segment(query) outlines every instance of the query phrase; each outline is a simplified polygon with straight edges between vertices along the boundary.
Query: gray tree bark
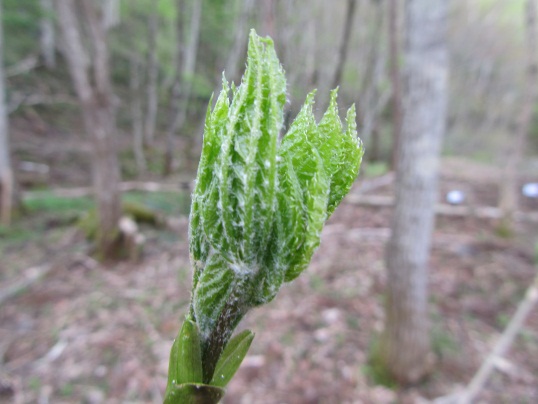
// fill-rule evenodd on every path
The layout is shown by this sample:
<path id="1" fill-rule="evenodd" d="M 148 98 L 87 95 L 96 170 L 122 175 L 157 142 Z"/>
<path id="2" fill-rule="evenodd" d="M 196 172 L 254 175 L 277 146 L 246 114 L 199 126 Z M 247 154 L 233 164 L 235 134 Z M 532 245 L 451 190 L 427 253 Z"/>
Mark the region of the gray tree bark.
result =
<path id="1" fill-rule="evenodd" d="M 303 74 L 304 74 L 303 83 L 306 88 L 308 88 L 315 85 L 316 79 L 316 68 L 317 70 L 316 61 L 316 27 L 315 14 L 312 17 L 308 18 L 304 22 L 305 31 L 302 37 L 306 56 L 304 60 L 305 64 Z M 315 5 L 311 6 L 314 8 Z M 315 10 L 312 12 L 315 13 Z"/>
<path id="2" fill-rule="evenodd" d="M 520 192 L 518 188 L 518 169 L 524 156 L 528 133 L 529 133 L 533 115 L 534 108 L 538 99 L 538 88 L 537 84 L 538 76 L 538 53 L 536 43 L 538 32 L 538 28 L 536 22 L 537 7 L 536 0 L 527 0 L 525 8 L 526 53 L 527 61 L 523 102 L 516 124 L 516 130 L 514 134 L 514 138 L 508 143 L 500 194 L 500 201 L 499 206 L 503 213 L 502 226 L 509 230 L 513 228 L 513 216 L 518 207 L 518 197 Z"/>
<path id="3" fill-rule="evenodd" d="M 234 41 L 231 49 L 228 55 L 225 71 L 226 76 L 228 80 L 235 81 L 238 77 L 238 68 L 242 55 L 245 53 L 248 35 L 248 21 L 254 5 L 254 0 L 242 0 L 242 8 L 239 13 L 235 26 Z"/>
<path id="4" fill-rule="evenodd" d="M 3 8 L 2 1 L 0 0 L 0 222 L 5 226 L 9 226 L 11 221 L 12 213 L 14 206 L 14 182 L 13 173 L 10 156 L 9 137 L 9 127 L 6 100 L 5 78 L 3 57 L 4 51 L 4 42 L 2 21 L 3 17 Z"/>
<path id="5" fill-rule="evenodd" d="M 382 46 L 383 31 L 385 27 L 385 12 L 383 0 L 372 0 L 373 10 L 373 14 L 371 18 L 373 25 L 369 38 L 370 47 L 366 56 L 366 68 L 361 86 L 360 105 L 359 113 L 363 124 L 361 134 L 361 138 L 370 145 L 368 155 L 370 161 L 377 161 L 380 157 L 380 131 L 377 129 L 379 117 L 381 113 L 387 104 L 390 92 L 386 91 L 382 92 L 381 89 L 385 71 L 387 55 Z"/>
<path id="6" fill-rule="evenodd" d="M 177 119 L 177 128 L 183 128 L 187 114 L 187 110 L 192 90 L 192 85 L 195 72 L 201 23 L 202 7 L 202 1 L 195 1 L 192 6 L 192 12 L 190 22 L 188 41 L 185 51 L 184 65 L 182 71 L 182 78 L 181 105 Z"/>
<path id="7" fill-rule="evenodd" d="M 116 26 L 120 23 L 121 19 L 120 12 L 120 0 L 104 0 L 102 7 L 103 13 L 104 26 L 106 30 L 107 30 Z"/>
<path id="8" fill-rule="evenodd" d="M 398 382 L 405 384 L 417 382 L 427 374 L 434 360 L 430 349 L 427 300 L 428 263 L 434 220 L 434 209 L 437 192 L 438 166 L 440 149 L 446 125 L 448 66 L 448 57 L 446 41 L 447 9 L 448 2 L 444 0 L 407 0 L 406 7 L 407 29 L 405 52 L 403 115 L 401 138 L 398 151 L 395 207 L 392 222 L 392 234 L 387 246 L 386 261 L 388 276 L 385 327 L 380 352 L 384 366 Z"/>
<path id="9" fill-rule="evenodd" d="M 141 89 L 141 76 L 140 72 L 141 68 L 141 64 L 136 53 L 132 52 L 130 59 L 130 85 L 131 99 L 130 103 L 133 139 L 133 152 L 135 159 L 137 170 L 139 174 L 145 172 L 147 167 L 144 151 L 144 126 Z"/>
<path id="10" fill-rule="evenodd" d="M 170 113 L 168 126 L 166 136 L 166 150 L 164 156 L 163 176 L 167 176 L 172 172 L 174 144 L 174 137 L 177 130 L 181 105 L 182 72 L 185 55 L 184 21 L 185 5 L 185 0 L 176 0 L 176 45 L 175 64 L 176 68 L 171 91 Z"/>
<path id="11" fill-rule="evenodd" d="M 343 36 L 338 55 L 334 77 L 333 76 L 332 88 L 336 88 L 340 84 L 342 77 L 348 52 L 349 44 L 353 22 L 356 6 L 356 0 L 348 0 L 347 5 L 346 15 L 346 19 L 344 25 L 344 29 Z"/>
<path id="12" fill-rule="evenodd" d="M 274 39 L 276 35 L 275 24 L 276 9 L 275 8 L 275 0 L 262 0 L 261 5 L 261 19 L 262 19 L 261 23 L 262 31 L 261 35 L 265 36 L 267 35 Z"/>
<path id="13" fill-rule="evenodd" d="M 163 172 L 165 176 L 170 174 L 172 170 L 174 145 L 173 139 L 177 130 L 182 128 L 185 122 L 187 116 L 189 101 L 192 90 L 192 82 L 196 66 L 196 62 L 198 47 L 202 9 L 202 1 L 194 1 L 192 8 L 187 46 L 178 49 L 177 68 L 177 76 L 172 91 L 171 121 L 167 133 L 167 147 L 165 155 L 165 161 Z M 183 33 L 182 15 L 185 2 L 180 0 L 177 2 L 178 22 L 177 32 L 178 42 L 178 46 L 184 42 Z"/>
<path id="14" fill-rule="evenodd" d="M 147 106 L 144 130 L 144 138 L 147 145 L 153 144 L 155 133 L 158 108 L 158 87 L 159 65 L 157 50 L 157 39 L 159 20 L 157 5 L 154 5 L 150 11 L 148 23 L 148 40 L 147 85 Z"/>
<path id="15" fill-rule="evenodd" d="M 119 187 L 120 177 L 115 144 L 113 136 L 116 132 L 116 125 L 113 110 L 105 26 L 98 17 L 93 0 L 81 0 L 77 3 L 73 0 L 56 0 L 59 24 L 64 37 L 65 47 L 65 56 L 76 92 L 79 99 L 86 131 L 93 140 L 92 175 L 97 207 L 98 224 L 97 241 L 98 255 L 104 259 L 115 257 L 118 234 L 118 224 L 121 212 Z M 91 61 L 87 56 L 82 40 L 82 34 L 76 10 L 76 3 L 81 6 L 80 16 L 84 16 L 85 24 L 89 29 L 88 37 L 93 49 Z M 93 81 L 90 77 L 90 69 L 93 74 Z"/>
<path id="16" fill-rule="evenodd" d="M 40 21 L 40 39 L 41 53 L 45 66 L 49 69 L 55 68 L 56 64 L 56 51 L 55 31 L 53 15 L 54 15 L 54 8 L 52 0 L 40 0 L 40 6 L 42 14 Z"/>
<path id="17" fill-rule="evenodd" d="M 402 122 L 402 103 L 401 84 L 400 61 L 400 47 L 399 10 L 399 0 L 389 0 L 389 36 L 390 62 L 390 73 L 392 88 L 392 122 L 393 126 L 392 131 L 392 144 L 391 167 L 395 170 Z"/>

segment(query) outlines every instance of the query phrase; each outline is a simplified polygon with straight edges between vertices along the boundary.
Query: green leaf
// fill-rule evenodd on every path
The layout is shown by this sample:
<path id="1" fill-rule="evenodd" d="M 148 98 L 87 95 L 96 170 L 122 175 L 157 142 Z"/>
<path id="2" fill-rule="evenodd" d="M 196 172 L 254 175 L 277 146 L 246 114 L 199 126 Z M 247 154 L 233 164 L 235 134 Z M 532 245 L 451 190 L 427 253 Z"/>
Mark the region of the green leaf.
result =
<path id="1" fill-rule="evenodd" d="M 342 132 L 342 125 L 338 115 L 337 96 L 338 89 L 334 89 L 331 93 L 330 103 L 328 108 L 319 124 L 319 129 L 318 136 L 313 137 L 313 142 L 318 150 L 323 160 L 326 172 L 330 180 L 330 188 L 329 201 L 327 211 L 329 217 L 349 190 L 358 174 L 363 152 L 362 144 L 357 135 L 355 119 L 355 110 L 354 106 L 348 110 L 347 121 L 347 128 L 346 132 Z"/>
<path id="2" fill-rule="evenodd" d="M 222 128 L 225 124 L 230 102 L 228 98 L 229 88 L 227 82 L 223 76 L 223 88 L 217 100 L 214 110 L 211 112 L 209 106 L 206 116 L 202 154 L 198 168 L 197 180 L 192 199 L 189 230 L 191 260 L 194 267 L 193 288 L 195 288 L 210 249 L 208 234 L 213 235 L 222 233 L 222 224 L 214 208 L 214 217 L 209 218 L 205 217 L 205 224 L 203 214 L 207 213 L 207 209 L 203 210 L 202 207 L 210 203 L 210 199 L 215 197 L 211 193 L 217 184 L 213 175 L 217 163 L 222 141 Z"/>
<path id="3" fill-rule="evenodd" d="M 171 350 L 168 377 L 167 390 L 176 385 L 187 383 L 198 383 L 202 381 L 203 376 L 202 369 L 200 340 L 197 326 L 194 322 L 187 318 L 184 322 L 174 342 Z"/>
<path id="4" fill-rule="evenodd" d="M 196 383 L 190 383 L 188 384 L 176 385 L 166 392 L 164 402 L 163 404 L 217 404 L 223 397 L 226 391 L 220 387 Z"/>
<path id="5" fill-rule="evenodd" d="M 249 43 L 247 67 L 241 84 L 234 94 L 230 107 L 222 144 L 219 169 L 215 174 L 220 179 L 218 207 L 224 223 L 223 233 L 227 239 L 229 248 L 235 258 L 231 264 L 242 268 L 242 272 L 254 272 L 262 257 L 271 232 L 276 186 L 276 152 L 279 132 L 283 122 L 283 105 L 285 101 L 285 81 L 282 69 L 275 54 L 272 41 L 268 39 L 262 40 L 252 30 Z"/>
<path id="6" fill-rule="evenodd" d="M 267 286 L 267 294 L 274 296 L 284 278 L 282 269 L 277 273 L 270 268 L 266 271 L 261 270 L 266 260 L 267 246 L 273 237 L 274 217 L 277 204 L 277 157 L 278 137 L 283 124 L 283 108 L 286 101 L 286 85 L 284 73 L 276 55 L 272 40 L 260 38 L 252 30 L 249 42 L 247 67 L 240 86 L 236 88 L 232 85 L 232 101 L 228 100 L 229 89 L 227 83 L 223 81 L 223 90 L 212 113 L 206 116 L 204 143 L 192 205 L 190 232 L 191 258 L 194 266 L 193 286 L 193 308 L 204 338 L 216 323 L 214 316 L 223 305 L 231 283 L 230 269 L 237 281 L 248 279 L 246 293 L 252 295 L 253 289 L 263 285 Z M 220 292 L 216 293 L 214 285 L 209 289 L 200 283 L 207 284 L 210 280 L 209 275 L 205 275 L 211 250 L 222 259 L 219 270 L 213 265 L 210 272 L 219 278 L 218 272 L 226 272 L 227 283 L 219 287 Z M 275 289 L 275 274 L 281 281 Z M 207 302 L 212 306 L 207 311 L 202 308 Z M 214 294 L 219 300 L 207 299 Z"/>
<path id="7" fill-rule="evenodd" d="M 328 201 L 329 181 L 325 172 L 318 167 L 323 167 L 321 159 L 317 153 L 312 153 L 312 160 L 318 168 L 306 185 L 303 193 L 305 207 L 306 226 L 304 230 L 302 243 L 293 254 L 289 267 L 285 275 L 285 281 L 289 282 L 297 277 L 308 265 L 315 250 L 319 246 L 322 227 L 327 217 L 327 205 Z"/>
<path id="8" fill-rule="evenodd" d="M 328 215 L 331 215 L 343 198 L 348 193 L 358 174 L 364 151 L 361 140 L 357 137 L 355 105 L 353 105 L 347 112 L 346 121 L 347 127 L 346 132 L 342 134 L 339 151 L 338 162 L 332 175 L 331 182 L 331 188 L 328 209 Z"/>
<path id="9" fill-rule="evenodd" d="M 212 254 L 199 278 L 196 288 L 193 294 L 192 305 L 196 322 L 200 330 L 202 341 L 206 340 L 215 326 L 220 315 L 232 291 L 236 280 L 234 272 L 228 266 L 227 262 L 218 254 Z"/>
<path id="10" fill-rule="evenodd" d="M 251 305 L 255 307 L 269 302 L 275 297 L 284 281 L 285 274 L 288 269 L 293 255 L 300 247 L 303 242 L 306 225 L 305 209 L 303 201 L 303 194 L 300 183 L 293 168 L 290 156 L 280 156 L 278 167 L 279 184 L 277 197 L 277 206 L 273 230 L 273 234 L 268 247 L 265 263 L 260 269 L 254 282 L 255 286 L 250 301 Z"/>
<path id="11" fill-rule="evenodd" d="M 233 377 L 240 366 L 249 349 L 253 339 L 254 339 L 254 333 L 249 330 L 244 330 L 244 331 L 235 336 L 228 342 L 217 363 L 213 377 L 210 384 L 214 386 L 225 387 Z"/>
<path id="12" fill-rule="evenodd" d="M 286 263 L 285 281 L 290 281 L 296 278 L 307 266 L 314 251 L 319 244 L 321 230 L 325 220 L 330 185 L 324 162 L 320 155 L 316 146 L 321 136 L 312 111 L 315 92 L 311 92 L 307 97 L 303 107 L 284 138 L 280 150 L 282 168 L 279 173 L 280 194 L 287 195 L 280 198 L 278 206 L 277 227 L 283 232 L 278 237 L 276 250 L 280 256 Z"/>
<path id="13" fill-rule="evenodd" d="M 258 37 L 252 30 L 249 39 L 246 71 L 239 86 L 229 85 L 224 78 L 221 92 L 213 110 L 207 110 L 203 147 L 195 189 L 193 193 L 189 231 L 191 260 L 194 270 L 189 323 L 183 328 L 199 333 L 197 348 L 188 356 L 179 337 L 171 352 L 171 363 L 190 362 L 190 367 L 180 368 L 171 366 L 167 398 L 173 402 L 213 402 L 209 401 L 192 401 L 194 396 L 209 400 L 204 394 L 220 393 L 236 372 L 247 352 L 253 337 L 250 331 L 243 332 L 228 341 L 238 323 L 250 308 L 266 303 L 273 299 L 285 281 L 292 281 L 307 267 L 319 243 L 323 225 L 349 190 L 358 174 L 363 152 L 362 144 L 357 135 L 355 107 L 348 109 L 345 131 L 338 114 L 337 89 L 331 92 L 329 107 L 318 125 L 313 113 L 315 90 L 307 96 L 304 106 L 280 143 L 278 139 L 283 126 L 283 110 L 286 99 L 286 80 L 271 39 Z M 200 355 L 203 361 L 201 380 L 199 366 L 192 369 Z M 212 383 L 217 390 L 211 390 L 199 381 Z"/>
<path id="14" fill-rule="evenodd" d="M 328 108 L 318 125 L 313 114 L 315 90 L 308 95 L 303 107 L 280 144 L 278 138 L 283 126 L 283 110 L 286 99 L 286 80 L 271 39 L 258 37 L 252 30 L 249 39 L 246 71 L 239 86 L 229 85 L 224 78 L 221 92 L 213 110 L 207 111 L 202 154 L 192 204 L 189 234 L 191 259 L 194 269 L 191 314 L 199 328 L 205 373 L 213 372 L 222 349 L 237 323 L 250 308 L 266 303 L 273 299 L 284 282 L 293 280 L 306 268 L 319 243 L 323 224 L 349 190 L 358 172 L 363 152 L 361 141 L 357 138 L 354 107 L 349 108 L 345 132 L 338 114 L 337 90 L 332 91 Z M 236 315 L 230 322 L 231 306 Z M 208 381 L 213 375 L 206 373 L 204 381 Z"/>

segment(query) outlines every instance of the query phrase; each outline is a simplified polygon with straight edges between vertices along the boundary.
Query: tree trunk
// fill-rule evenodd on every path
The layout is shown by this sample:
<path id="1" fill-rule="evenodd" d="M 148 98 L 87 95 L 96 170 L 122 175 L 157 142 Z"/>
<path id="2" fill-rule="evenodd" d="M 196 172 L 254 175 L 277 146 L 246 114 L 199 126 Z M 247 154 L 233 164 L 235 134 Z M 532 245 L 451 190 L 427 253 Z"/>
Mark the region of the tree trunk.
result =
<path id="1" fill-rule="evenodd" d="M 106 30 L 116 27 L 120 22 L 120 0 L 104 0 L 102 7 L 103 13 L 104 26 Z"/>
<path id="2" fill-rule="evenodd" d="M 14 184 L 13 171 L 11 166 L 9 142 L 9 127 L 6 100 L 5 80 L 3 54 L 4 47 L 3 28 L 2 24 L 3 18 L 3 8 L 2 1 L 0 0 L 0 223 L 5 226 L 9 226 L 11 222 L 13 207 L 14 209 Z"/>
<path id="3" fill-rule="evenodd" d="M 165 154 L 165 163 L 163 169 L 163 175 L 166 176 L 171 173 L 173 166 L 173 158 L 174 144 L 173 139 L 177 130 L 182 128 L 185 122 L 187 116 L 189 101 L 192 89 L 192 81 L 194 77 L 195 71 L 201 20 L 202 6 L 202 1 L 193 2 L 193 7 L 190 21 L 189 36 L 187 46 L 178 54 L 177 67 L 178 76 L 172 90 L 172 104 L 171 119 L 167 134 L 167 148 Z M 182 11 L 180 5 L 185 3 L 178 0 L 178 47 L 182 40 Z"/>
<path id="4" fill-rule="evenodd" d="M 384 19 L 385 13 L 383 0 L 372 0 L 373 10 L 374 15 L 371 18 L 373 26 L 369 38 L 370 48 L 366 57 L 366 68 L 361 86 L 360 105 L 360 116 L 363 123 L 361 138 L 370 145 L 369 150 L 368 157 L 370 161 L 376 161 L 380 159 L 380 132 L 377 128 L 379 116 L 381 112 L 385 107 L 388 101 L 388 93 L 380 91 L 386 68 L 386 52 L 383 50 L 381 38 L 385 23 Z"/>
<path id="5" fill-rule="evenodd" d="M 54 10 L 52 0 L 40 0 L 40 6 L 42 15 L 40 19 L 40 35 L 41 55 L 47 69 L 53 69 L 56 65 L 55 39 L 54 18 L 53 20 Z"/>
<path id="6" fill-rule="evenodd" d="M 169 122 L 166 137 L 166 148 L 164 156 L 163 176 L 168 176 L 172 171 L 174 151 L 174 137 L 177 129 L 177 125 L 179 110 L 181 106 L 181 88 L 182 70 L 185 56 L 184 37 L 184 26 L 185 0 L 176 0 L 176 36 L 175 75 L 171 89 Z"/>
<path id="7" fill-rule="evenodd" d="M 254 8 L 255 0 L 237 0 L 237 15 L 234 24 L 234 29 L 233 42 L 227 56 L 225 56 L 225 76 L 228 81 L 237 83 L 240 79 L 240 68 L 244 66 L 244 62 L 247 49 L 247 45 L 249 32 L 250 20 Z M 191 150 L 191 156 L 199 155 L 203 142 L 203 134 L 205 123 L 205 114 L 201 118 L 194 132 L 195 138 Z M 219 84 L 222 79 L 222 73 L 219 72 L 214 81 Z M 195 163 L 197 161 L 188 161 Z"/>
<path id="8" fill-rule="evenodd" d="M 176 125 L 179 130 L 183 127 L 187 115 L 188 107 L 192 90 L 192 85 L 195 73 L 196 64 L 200 32 L 202 9 L 203 1 L 195 1 L 192 6 L 193 7 L 190 22 L 189 34 L 187 46 L 185 50 L 185 55 L 181 83 L 182 90 L 181 93 L 181 104 Z"/>
<path id="9" fill-rule="evenodd" d="M 242 8 L 240 11 L 237 21 L 235 25 L 234 42 L 228 56 L 225 71 L 227 79 L 231 81 L 238 79 L 238 71 L 239 61 L 242 60 L 242 55 L 245 54 L 248 35 L 248 21 L 254 4 L 254 0 L 242 0 Z"/>
<path id="10" fill-rule="evenodd" d="M 261 8 L 262 18 L 261 25 L 262 23 L 262 35 L 268 35 L 274 40 L 276 35 L 275 26 L 275 15 L 276 13 L 274 0 L 262 0 Z"/>
<path id="11" fill-rule="evenodd" d="M 394 170 L 396 168 L 397 154 L 399 147 L 400 136 L 402 121 L 402 102 L 401 85 L 400 62 L 400 49 L 399 8 L 400 0 L 389 0 L 389 36 L 390 62 L 390 73 L 392 88 L 392 115 L 393 131 L 392 148 L 391 165 Z"/>
<path id="12" fill-rule="evenodd" d="M 130 87 L 131 99 L 130 104 L 132 125 L 133 143 L 133 152 L 135 159 L 138 174 L 145 173 L 147 166 L 144 151 L 144 127 L 142 101 L 141 86 L 141 79 L 140 74 L 141 64 L 136 53 L 132 52 L 130 60 Z"/>
<path id="13" fill-rule="evenodd" d="M 147 89 L 147 108 L 145 120 L 144 134 L 144 138 L 147 145 L 152 145 L 154 140 L 158 107 L 158 82 L 159 64 L 157 52 L 157 39 L 159 19 L 157 5 L 154 5 L 151 9 L 148 22 L 148 55 L 147 72 L 148 76 Z"/>
<path id="14" fill-rule="evenodd" d="M 332 84 L 332 88 L 336 88 L 340 84 L 342 77 L 344 69 L 348 51 L 355 11 L 356 5 L 356 0 L 348 0 L 347 4 L 346 17 L 343 36 L 337 59 L 336 68 Z"/>
<path id="15" fill-rule="evenodd" d="M 316 22 L 313 16 L 305 21 L 305 31 L 303 37 L 305 53 L 306 53 L 305 59 L 304 74 L 303 82 L 306 88 L 317 87 L 316 83 L 317 79 L 316 77 L 317 73 L 316 58 Z"/>
<path id="16" fill-rule="evenodd" d="M 436 202 L 439 154 L 446 123 L 448 64 L 446 37 L 447 0 L 407 0 L 406 13 L 408 27 L 405 50 L 404 105 L 401 138 L 398 151 L 395 207 L 392 223 L 392 234 L 387 246 L 386 261 L 388 276 L 385 328 L 382 338 L 380 352 L 382 363 L 393 377 L 402 384 L 417 382 L 427 374 L 432 364 L 432 355 L 430 349 L 427 301 L 428 260 L 434 223 L 434 207 Z"/>
<path id="17" fill-rule="evenodd" d="M 500 200 L 499 206 L 503 213 L 502 226 L 509 231 L 513 226 L 513 215 L 518 207 L 518 197 L 520 192 L 518 188 L 518 168 L 523 158 L 526 145 L 526 139 L 528 135 L 533 116 L 534 107 L 537 101 L 538 95 L 538 89 L 537 85 L 538 75 L 538 66 L 536 42 L 538 31 L 536 20 L 537 7 L 536 0 L 527 0 L 525 10 L 526 51 L 527 63 L 525 78 L 524 98 L 516 126 L 516 131 L 513 138 L 507 146 L 506 155 L 504 166 L 503 180 L 501 185 Z"/>
<path id="18" fill-rule="evenodd" d="M 97 242 L 97 253 L 102 259 L 113 258 L 118 237 L 118 224 L 120 216 L 119 169 L 113 137 L 116 131 L 116 126 L 113 111 L 111 87 L 108 62 L 108 54 L 104 24 L 99 20 L 92 0 L 83 0 L 79 3 L 82 7 L 81 12 L 89 29 L 89 39 L 93 48 L 91 67 L 83 46 L 80 25 L 77 18 L 74 0 L 56 0 L 59 24 L 64 36 L 67 63 L 81 107 L 86 132 L 93 140 L 92 172 L 97 208 L 98 223 Z M 93 80 L 90 79 L 89 70 L 90 66 L 93 71 Z"/>

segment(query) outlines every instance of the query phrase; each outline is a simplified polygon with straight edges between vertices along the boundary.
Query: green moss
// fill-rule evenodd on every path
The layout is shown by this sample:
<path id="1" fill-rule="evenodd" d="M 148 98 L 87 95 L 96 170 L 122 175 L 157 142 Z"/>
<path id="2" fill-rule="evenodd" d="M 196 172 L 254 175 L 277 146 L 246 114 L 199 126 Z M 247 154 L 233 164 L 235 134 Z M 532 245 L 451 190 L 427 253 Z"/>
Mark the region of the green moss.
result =
<path id="1" fill-rule="evenodd" d="M 124 200 L 122 203 L 122 210 L 124 214 L 131 217 L 135 222 L 147 224 L 155 226 L 161 226 L 163 223 L 163 219 L 161 215 L 147 206 L 133 201 L 128 201 Z"/>
<path id="2" fill-rule="evenodd" d="M 137 204 L 145 206 L 153 211 L 163 215 L 174 216 L 180 215 L 185 216 L 189 215 L 191 199 L 189 191 L 167 192 L 144 192 L 135 191 L 124 194 L 123 200 L 127 202 L 133 202 Z"/>
<path id="3" fill-rule="evenodd" d="M 389 371 L 385 363 L 385 359 L 381 347 L 381 335 L 377 335 L 372 338 L 369 349 L 369 354 L 367 364 L 362 367 L 363 373 L 369 378 L 371 382 L 377 385 L 381 385 L 394 390 L 398 385 L 396 381 Z"/>
<path id="4" fill-rule="evenodd" d="M 387 173 L 389 171 L 389 167 L 387 163 L 385 162 L 367 162 L 364 166 L 363 171 L 365 176 L 368 177 L 375 177 L 380 176 Z"/>
<path id="5" fill-rule="evenodd" d="M 499 237 L 506 239 L 510 239 L 514 236 L 514 232 L 513 227 L 509 220 L 504 220 L 503 218 L 495 228 L 495 234 Z"/>
<path id="6" fill-rule="evenodd" d="M 16 224 L 11 227 L 7 227 L 0 225 L 0 247 L 16 243 L 21 243 L 33 240 L 41 236 L 33 229 L 27 228 Z"/>
<path id="7" fill-rule="evenodd" d="M 95 240 L 97 231 L 97 215 L 95 209 L 91 209 L 81 216 L 77 224 L 77 226 L 83 233 L 88 240 Z"/>
<path id="8" fill-rule="evenodd" d="M 454 355 L 458 352 L 458 344 L 450 334 L 444 329 L 439 325 L 433 327 L 431 332 L 432 348 L 433 352 L 439 357 L 444 357 Z"/>
<path id="9" fill-rule="evenodd" d="M 37 392 L 41 389 L 42 383 L 40 378 L 36 376 L 31 376 L 28 381 L 28 385 L 29 389 L 35 392 Z"/>
<path id="10" fill-rule="evenodd" d="M 44 212 L 63 213 L 67 211 L 81 211 L 89 209 L 94 206 L 93 200 L 89 197 L 81 197 L 77 198 L 67 197 L 60 197 L 55 195 L 49 191 L 41 191 L 33 197 L 24 201 L 24 205 L 29 213 L 40 213 Z"/>

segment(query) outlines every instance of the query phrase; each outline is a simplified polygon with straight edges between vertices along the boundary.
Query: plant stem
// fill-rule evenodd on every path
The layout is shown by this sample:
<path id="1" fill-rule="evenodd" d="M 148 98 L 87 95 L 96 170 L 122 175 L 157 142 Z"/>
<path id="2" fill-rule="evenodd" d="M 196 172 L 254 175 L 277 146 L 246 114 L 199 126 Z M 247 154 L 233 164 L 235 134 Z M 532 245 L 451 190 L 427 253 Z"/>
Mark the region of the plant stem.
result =
<path id="1" fill-rule="evenodd" d="M 215 327 L 207 339 L 202 344 L 203 379 L 204 383 L 210 383 L 218 361 L 223 351 L 235 328 L 246 313 L 247 309 L 243 303 L 241 297 L 242 282 L 239 282 L 230 295 L 218 319 Z"/>

